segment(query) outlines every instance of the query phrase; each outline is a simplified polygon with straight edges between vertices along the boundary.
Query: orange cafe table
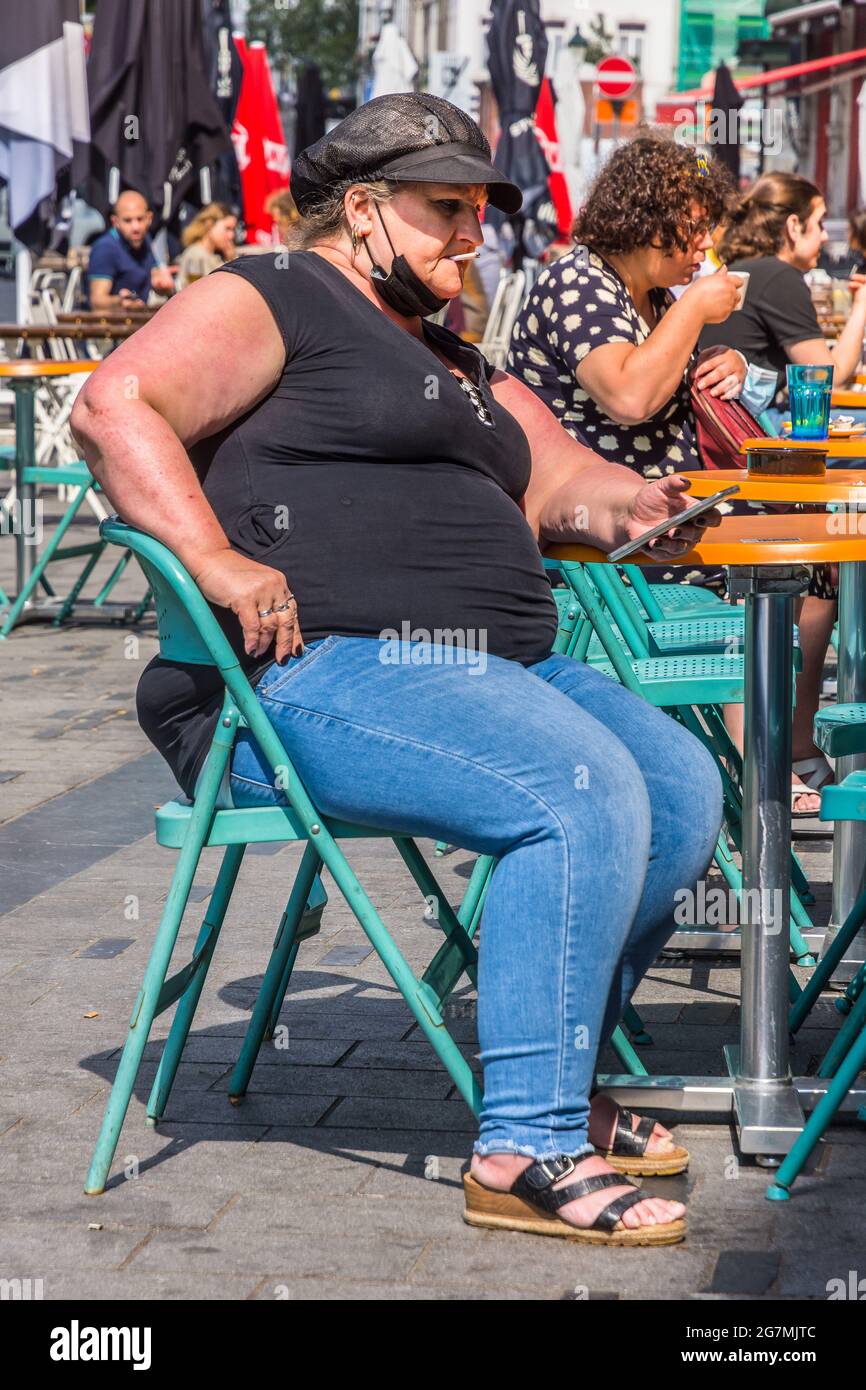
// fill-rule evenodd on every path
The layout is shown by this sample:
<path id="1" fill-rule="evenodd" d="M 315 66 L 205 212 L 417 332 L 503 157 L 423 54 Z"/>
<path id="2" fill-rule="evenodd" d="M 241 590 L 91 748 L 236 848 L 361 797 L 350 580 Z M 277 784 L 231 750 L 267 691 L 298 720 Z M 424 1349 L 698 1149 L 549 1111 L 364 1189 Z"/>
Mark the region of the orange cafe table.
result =
<path id="1" fill-rule="evenodd" d="M 771 1156 L 788 1152 L 803 1127 L 803 1107 L 814 1107 L 828 1083 L 818 1078 L 791 1078 L 789 1064 L 788 1007 L 791 811 L 790 783 L 793 687 L 793 601 L 809 586 L 807 564 L 837 562 L 866 566 L 866 534 L 835 534 L 833 514 L 796 514 L 726 517 L 718 528 L 709 529 L 677 563 L 732 567 L 732 587 L 745 596 L 745 713 L 743 851 L 744 920 L 742 924 L 740 1046 L 726 1048 L 728 1077 L 600 1077 L 600 1084 L 622 1104 L 696 1112 L 735 1113 L 742 1152 Z M 562 544 L 545 551 L 551 559 L 599 564 L 608 563 L 605 553 L 583 544 Z M 849 1095 L 845 1108 L 856 1108 L 866 1102 L 866 1086 L 858 1084 Z M 629 558 L 628 564 L 657 565 L 658 559 L 644 553 Z M 720 473 L 712 472 L 713 491 L 719 490 Z"/>
<path id="2" fill-rule="evenodd" d="M 825 519 L 831 533 L 866 536 L 866 470 L 832 469 L 822 476 L 794 475 L 750 475 L 739 469 L 683 473 L 690 481 L 694 497 L 706 497 L 732 483 L 739 483 L 741 499 L 774 503 L 784 502 L 833 505 L 841 510 Z M 839 634 L 837 674 L 837 700 L 842 703 L 866 703 L 866 566 L 858 560 L 848 560 L 839 566 Z M 833 838 L 833 896 L 830 921 L 820 950 L 826 952 L 866 884 L 866 823 L 837 822 Z M 837 983 L 847 983 L 866 958 L 866 932 L 858 933 L 832 979 Z M 836 760 L 836 781 L 841 781 L 852 772 L 866 768 L 866 756 L 858 754 Z M 862 440 L 857 447 L 863 453 L 865 448 Z"/>
<path id="3" fill-rule="evenodd" d="M 15 463 L 16 495 L 23 509 L 28 505 L 32 513 L 35 496 L 35 486 L 28 478 L 28 471 L 36 466 L 35 427 L 35 393 L 43 381 L 91 372 L 100 364 L 94 360 L 66 361 L 27 359 L 0 360 L 0 380 L 9 382 L 15 396 Z M 18 526 L 16 537 L 16 592 L 20 594 L 35 562 L 34 547 L 27 545 L 23 527 Z"/>
<path id="4" fill-rule="evenodd" d="M 831 409 L 853 409 L 862 410 L 866 409 L 866 378 L 859 376 L 855 379 L 854 387 L 834 389 L 831 398 Z M 858 391 L 857 386 L 863 388 Z"/>

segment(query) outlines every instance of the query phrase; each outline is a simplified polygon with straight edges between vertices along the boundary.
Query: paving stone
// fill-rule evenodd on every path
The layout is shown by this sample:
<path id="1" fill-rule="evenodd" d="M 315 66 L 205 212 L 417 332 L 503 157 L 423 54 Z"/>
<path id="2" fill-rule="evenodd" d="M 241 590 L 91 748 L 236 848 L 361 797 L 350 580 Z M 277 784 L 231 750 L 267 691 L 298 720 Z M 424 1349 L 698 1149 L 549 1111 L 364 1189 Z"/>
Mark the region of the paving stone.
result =
<path id="1" fill-rule="evenodd" d="M 365 1097 L 351 1097 L 340 1101 L 328 1114 L 324 1122 L 325 1127 L 373 1127 L 377 1129 L 417 1129 L 427 1133 L 443 1130 L 465 1130 L 470 1113 L 462 1100 L 438 1101 L 399 1099 L 394 1100 Z"/>
<path id="2" fill-rule="evenodd" d="M 176 1271 L 181 1266 L 193 1281 L 200 1270 L 208 1274 L 271 1270 L 279 1282 L 306 1277 L 337 1278 L 350 1268 L 357 1277 L 386 1279 L 408 1276 L 425 1246 L 424 1238 L 384 1237 L 374 1242 L 346 1231 L 339 1235 L 319 1237 L 315 1232 L 302 1234 L 264 1229 L 242 1243 L 228 1238 L 218 1228 L 213 1232 L 193 1235 L 158 1230 L 149 1241 L 139 1249 L 130 1265 L 136 1273 Z"/>
<path id="3" fill-rule="evenodd" d="M 396 1044 L 373 1041 L 361 1041 L 340 1060 L 340 1068 L 348 1068 L 427 1069 L 437 1071 L 442 1070 L 442 1064 L 428 1041 L 424 1039 L 419 1041 L 405 1040 Z M 470 1046 L 463 1046 L 459 1050 L 472 1067 L 480 1072 L 480 1065 Z"/>
<path id="4" fill-rule="evenodd" d="M 402 1164 L 409 1156 L 424 1162 L 431 1155 L 458 1159 L 465 1162 L 470 1156 L 478 1130 L 467 1113 L 466 1128 L 461 1130 L 430 1132 L 353 1127 L 348 1129 L 322 1125 L 304 1130 L 275 1125 L 268 1129 L 262 1140 L 263 1144 L 283 1145 L 292 1144 L 313 1154 L 321 1151 L 367 1158 L 378 1162 L 391 1161 Z"/>
<path id="5" fill-rule="evenodd" d="M 237 1194 L 229 1190 L 218 1171 L 208 1170 L 209 1186 L 192 1185 L 189 1172 L 174 1165 L 162 1181 L 158 1180 L 159 1166 L 142 1164 L 138 1178 L 117 1184 L 98 1197 L 85 1195 L 83 1185 L 88 1165 L 81 1165 L 74 1183 L 55 1177 L 48 1183 L 9 1181 L 3 1176 L 3 1189 L 0 1193 L 0 1215 L 6 1231 L 13 1232 L 17 1223 L 24 1221 L 40 1225 L 47 1240 L 57 1227 L 74 1220 L 82 1222 L 86 1228 L 92 1223 L 99 1223 L 104 1230 L 139 1230 L 143 1235 L 153 1227 L 206 1229 L 218 1218 L 221 1211 Z"/>
<path id="6" fill-rule="evenodd" d="M 541 1289 L 529 1294 L 525 1291 L 496 1288 L 471 1292 L 443 1289 L 434 1284 L 402 1283 L 381 1283 L 363 1279 L 352 1283 L 348 1279 L 337 1282 L 321 1279 L 301 1279 L 290 1276 L 270 1274 L 263 1279 L 253 1297 L 258 1301 L 274 1299 L 287 1299 L 293 1301 L 469 1301 L 506 1300 L 510 1301 L 541 1300 L 548 1297 Z"/>
<path id="7" fill-rule="evenodd" d="M 763 1294 L 769 1292 L 778 1277 L 781 1255 L 764 1250 L 720 1251 L 707 1292 L 732 1294 Z"/>
<path id="8" fill-rule="evenodd" d="M 114 1300 L 144 1303 L 151 1301 L 174 1301 L 191 1298 L 210 1301 L 240 1301 L 254 1297 L 262 1278 L 249 1274 L 234 1278 L 224 1273 L 212 1274 L 202 1271 L 196 1273 L 193 1292 L 192 1282 L 184 1271 L 136 1273 L 129 1269 L 97 1271 L 83 1270 L 71 1273 L 57 1272 L 44 1282 L 44 1299 L 80 1302 Z"/>
<path id="9" fill-rule="evenodd" d="M 8 1223 L 3 1232 L 3 1258 L 4 1278 L 42 1278 L 47 1281 L 55 1270 L 72 1273 L 83 1268 L 116 1268 L 131 1257 L 147 1234 L 140 1229 L 92 1231 L 83 1219 L 76 1223 L 65 1221 L 53 1224 L 31 1221 Z"/>
<path id="10" fill-rule="evenodd" d="M 245 1125 L 254 1124 L 314 1125 L 320 1121 L 334 1103 L 333 1095 L 270 1095 L 250 1090 L 240 1105 L 229 1103 L 227 1093 L 214 1092 L 183 1094 L 172 1092 L 165 1112 L 166 1122 L 180 1121 L 232 1126 L 238 1122 Z"/>
<path id="11" fill-rule="evenodd" d="M 293 1239 L 302 1236 L 337 1239 L 348 1232 L 355 1238 L 365 1238 L 371 1241 L 438 1238 L 462 1227 L 462 1193 L 441 1189 L 439 1200 L 413 1201 L 401 1204 L 381 1194 L 338 1186 L 339 1203 L 330 1195 L 328 1185 L 322 1182 L 318 1191 L 307 1190 L 275 1191 L 242 1197 L 217 1224 L 221 1239 L 254 1240 L 260 1234 L 273 1239 L 282 1234 Z"/>
<path id="12" fill-rule="evenodd" d="M 845 1302 L 866 1300 L 866 1256 L 862 1253 L 866 1246 L 861 1246 L 859 1254 L 850 1249 L 818 1250 L 802 1249 L 782 1252 L 780 1271 L 775 1284 L 776 1296 L 781 1299 L 815 1298 Z"/>
<path id="13" fill-rule="evenodd" d="M 266 1066 L 333 1067 L 345 1057 L 352 1045 L 344 1039 L 310 1039 L 295 1037 L 290 1034 L 285 1048 L 278 1048 L 271 1042 L 264 1043 L 256 1061 L 256 1072 Z M 188 1038 L 183 1054 L 184 1062 L 221 1063 L 232 1066 L 237 1062 L 240 1050 L 240 1041 L 237 1035 L 203 1034 Z M 162 1051 L 162 1043 L 149 1043 L 145 1051 L 146 1060 L 158 1061 Z M 113 1056 L 119 1058 L 121 1049 L 117 1048 Z"/>
<path id="14" fill-rule="evenodd" d="M 290 1095 L 313 1094 L 340 1097 L 380 1097 L 388 1101 L 403 1097 L 444 1099 L 452 1088 L 451 1079 L 443 1069 L 438 1072 L 398 1070 L 304 1067 L 288 1063 L 279 1067 L 271 1065 L 255 1068 L 249 1084 L 249 1093 Z M 228 1091 L 230 1078 L 224 1075 L 212 1086 L 215 1091 Z"/>
<path id="15" fill-rule="evenodd" d="M 653 1297 L 659 1288 L 678 1291 L 685 1297 L 707 1276 L 708 1257 L 683 1245 L 657 1250 L 587 1248 L 568 1241 L 536 1238 L 517 1232 L 484 1232 L 463 1226 L 463 1233 L 429 1242 L 413 1271 L 413 1280 L 433 1283 L 451 1290 L 504 1286 L 531 1289 L 547 1286 L 548 1297 L 559 1300 L 578 1296 L 591 1300 L 594 1294 L 625 1290 L 642 1291 L 645 1297 Z"/>

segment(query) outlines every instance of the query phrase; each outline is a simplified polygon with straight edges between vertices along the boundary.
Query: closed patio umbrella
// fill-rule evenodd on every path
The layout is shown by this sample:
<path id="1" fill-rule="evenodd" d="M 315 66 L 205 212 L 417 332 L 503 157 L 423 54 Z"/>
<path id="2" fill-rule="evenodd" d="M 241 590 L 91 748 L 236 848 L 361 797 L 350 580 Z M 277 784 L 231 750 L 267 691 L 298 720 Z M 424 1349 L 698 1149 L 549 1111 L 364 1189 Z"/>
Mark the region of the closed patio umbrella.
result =
<path id="1" fill-rule="evenodd" d="M 735 180 L 739 181 L 740 163 L 739 113 L 745 101 L 735 85 L 729 68 L 723 61 L 717 69 L 710 120 L 713 153 L 731 172 Z"/>
<path id="2" fill-rule="evenodd" d="M 208 83 L 221 111 L 225 128 L 230 131 L 237 109 L 243 72 L 242 62 L 233 38 L 228 0 L 202 0 L 204 53 Z M 212 198 L 240 209 L 242 201 L 241 182 L 233 147 L 215 159 L 212 182 Z"/>
<path id="3" fill-rule="evenodd" d="M 544 73 L 548 44 L 538 0 L 493 0 L 493 17 L 488 36 L 488 63 L 493 89 L 498 104 L 501 133 L 494 161 L 523 192 L 524 202 L 521 212 L 509 217 L 490 209 L 487 215 L 492 224 L 514 239 L 514 264 L 519 265 L 525 256 L 537 259 L 557 235 L 557 216 L 549 188 L 550 171 L 535 132 L 535 114 Z"/>
<path id="4" fill-rule="evenodd" d="M 265 47 L 260 41 L 246 44 L 240 36 L 235 36 L 244 69 L 240 100 L 231 133 L 242 181 L 245 222 L 249 241 L 268 246 L 272 242 L 273 219 L 264 207 L 270 194 L 289 187 L 290 161 Z"/>
<path id="5" fill-rule="evenodd" d="M 396 23 L 388 19 L 383 25 L 379 39 L 372 56 L 373 72 L 373 85 L 370 98 L 411 90 L 418 70 L 418 65 L 410 48 L 400 33 Z"/>
<path id="6" fill-rule="evenodd" d="M 545 77 L 541 90 L 536 116 L 536 132 L 550 169 L 549 187 L 556 211 L 559 234 L 564 237 L 569 236 L 574 218 L 570 195 L 561 156 L 556 111 L 556 97 L 550 80 Z"/>
<path id="7" fill-rule="evenodd" d="M 154 211 L 156 225 L 171 219 L 186 195 L 195 195 L 199 174 L 230 149 L 229 134 L 217 101 L 208 84 L 203 41 L 201 0 L 98 0 L 88 67 L 92 135 L 91 200 L 104 214 L 123 186 L 141 191 Z"/>
<path id="8" fill-rule="evenodd" d="M 326 124 L 326 98 L 319 67 L 314 62 L 307 62 L 304 66 L 299 77 L 297 91 L 297 117 L 294 149 L 296 154 L 313 144 L 325 134 Z"/>

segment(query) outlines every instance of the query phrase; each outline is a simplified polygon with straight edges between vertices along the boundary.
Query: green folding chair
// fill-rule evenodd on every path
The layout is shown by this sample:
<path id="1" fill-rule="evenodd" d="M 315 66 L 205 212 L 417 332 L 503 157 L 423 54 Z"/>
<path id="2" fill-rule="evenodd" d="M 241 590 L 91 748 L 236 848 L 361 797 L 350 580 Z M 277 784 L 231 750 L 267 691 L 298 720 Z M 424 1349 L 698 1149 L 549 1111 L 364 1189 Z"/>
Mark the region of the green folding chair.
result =
<path id="1" fill-rule="evenodd" d="M 667 619 L 713 617 L 730 610 L 730 606 L 723 598 L 703 586 L 675 583 L 665 584 L 649 582 L 640 566 L 626 564 L 619 567 L 619 571 L 627 581 L 630 600 L 648 621 L 659 622 Z"/>
<path id="2" fill-rule="evenodd" d="M 768 1200 L 788 1201 L 792 1187 L 814 1149 L 832 1123 L 847 1094 L 866 1065 L 866 963 L 854 975 L 843 994 L 834 1001 L 842 1022 L 815 1074 L 830 1083 L 767 1190 Z M 856 935 L 866 923 L 866 889 L 858 897 L 831 944 L 790 1011 L 789 1028 L 794 1035 L 809 1016 Z M 866 704 L 840 704 L 818 712 L 814 720 L 815 742 L 828 756 L 839 757 L 866 752 Z M 866 821 L 866 771 L 854 771 L 840 783 L 823 788 L 820 817 L 829 821 Z M 858 1119 L 866 1122 L 866 1105 L 858 1109 Z"/>
<path id="3" fill-rule="evenodd" d="M 91 491 L 99 492 L 98 485 L 83 460 L 57 466 L 28 466 L 23 471 L 23 482 L 34 486 L 65 486 L 75 489 L 66 509 L 46 542 L 21 590 L 11 602 L 0 624 L 0 640 L 8 637 L 40 583 L 52 597 L 54 593 L 45 573 L 51 563 L 72 558 L 85 558 L 85 564 L 52 620 L 52 626 L 60 626 L 71 614 L 83 588 L 106 549 L 108 542 L 100 536 L 94 540 L 74 545 L 63 545 L 62 541 Z M 128 549 L 117 562 L 92 602 L 92 608 L 99 609 L 103 607 L 131 559 L 132 552 Z M 150 605 L 152 594 L 148 588 L 131 615 L 131 621 L 139 622 Z"/>
<path id="4" fill-rule="evenodd" d="M 477 1115 L 481 1101 L 480 1083 L 444 1024 L 443 1006 L 464 974 L 475 985 L 478 953 L 473 941 L 494 862 L 485 855 L 477 861 L 459 912 L 455 913 L 412 838 L 328 819 L 317 811 L 210 609 L 183 566 L 162 543 L 112 518 L 101 524 L 102 539 L 133 551 L 154 591 L 161 653 L 169 661 L 216 666 L 226 685 L 224 701 L 195 802 L 171 801 L 156 812 L 156 840 L 179 851 L 173 880 L 137 998 L 85 1186 L 90 1196 L 103 1192 L 151 1027 L 157 1015 L 178 1004 L 147 1104 L 148 1123 L 155 1125 L 164 1112 L 248 843 L 299 841 L 306 846 L 280 925 L 240 1055 L 229 1083 L 229 1099 L 237 1104 L 245 1094 L 262 1041 L 273 1032 L 301 940 L 317 932 L 326 898 L 320 875 L 326 866 L 464 1100 Z M 418 980 L 388 933 L 374 905 L 345 858 L 338 841 L 356 838 L 392 839 L 426 901 L 437 902 L 436 922 L 444 938 L 423 976 Z M 216 810 L 218 792 L 239 728 L 249 727 L 285 791 L 287 806 Z M 203 847 L 222 846 L 226 851 L 191 960 L 169 978 L 168 969 Z M 618 1055 L 639 1075 L 646 1071 L 618 1029 Z"/>
<path id="5" fill-rule="evenodd" d="M 139 992 L 84 1190 L 91 1195 L 103 1192 L 153 1019 L 176 1002 L 177 1008 L 146 1109 L 152 1125 L 163 1114 L 247 844 L 267 842 L 300 842 L 305 848 L 230 1086 L 230 1100 L 243 1098 L 262 1040 L 273 1026 L 301 939 L 317 931 L 325 899 L 320 873 L 326 867 L 464 1100 L 478 1114 L 481 1098 L 478 1080 L 444 1024 L 443 1005 L 464 973 L 475 984 L 477 952 L 472 940 L 471 896 L 461 918 L 455 913 L 412 838 L 332 820 L 320 814 L 303 785 L 210 608 L 178 559 L 159 541 L 112 518 L 100 526 L 102 540 L 133 551 L 154 592 L 161 652 L 165 660 L 216 666 L 227 689 L 195 804 L 172 801 L 156 814 L 157 842 L 179 850 L 174 876 Z M 373 902 L 345 858 L 339 841 L 360 838 L 392 840 L 424 897 L 438 903 L 437 924 L 445 937 L 423 976 L 417 979 L 389 934 Z M 287 806 L 216 810 L 217 795 L 238 731 L 249 727 L 285 792 Z M 225 850 L 216 885 L 190 961 L 169 978 L 168 969 L 200 856 L 204 846 L 222 846 Z"/>
<path id="6" fill-rule="evenodd" d="M 743 703 L 743 657 L 739 652 L 742 617 L 739 613 L 677 623 L 651 623 L 641 616 L 627 597 L 626 588 L 613 566 L 550 560 L 565 578 L 600 645 L 602 656 L 589 657 L 589 643 L 585 651 L 592 664 L 658 708 L 665 709 L 705 744 L 716 760 L 723 783 L 726 828 L 736 849 L 742 849 L 742 760 L 725 727 L 721 705 Z M 809 968 L 816 962 L 802 933 L 813 928 L 805 903 L 813 900 L 809 884 L 796 857 L 792 852 L 791 941 L 796 963 Z M 675 642 L 683 641 L 693 628 L 706 630 L 710 652 L 653 656 L 654 632 L 673 632 Z M 743 880 L 730 852 L 724 831 L 720 836 L 714 860 L 729 886 L 739 895 Z M 800 987 L 792 973 L 790 986 L 792 998 L 798 997 Z M 714 643 L 722 645 L 723 653 L 712 649 Z M 584 654 L 576 647 L 574 655 Z"/>

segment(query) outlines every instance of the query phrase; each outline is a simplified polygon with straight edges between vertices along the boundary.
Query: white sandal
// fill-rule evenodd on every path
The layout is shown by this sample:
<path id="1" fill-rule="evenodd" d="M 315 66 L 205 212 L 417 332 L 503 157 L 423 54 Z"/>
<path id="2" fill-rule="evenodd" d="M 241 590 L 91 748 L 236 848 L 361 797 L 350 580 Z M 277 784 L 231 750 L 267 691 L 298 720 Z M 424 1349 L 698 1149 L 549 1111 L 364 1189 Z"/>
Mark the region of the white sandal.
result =
<path id="1" fill-rule="evenodd" d="M 814 819 L 818 813 L 813 810 L 798 811 L 795 804 L 799 798 L 810 793 L 819 793 L 824 786 L 834 781 L 834 772 L 827 758 L 822 753 L 811 757 L 792 762 L 792 772 L 799 780 L 802 785 L 792 786 L 791 797 L 791 811 L 794 818 Z"/>

